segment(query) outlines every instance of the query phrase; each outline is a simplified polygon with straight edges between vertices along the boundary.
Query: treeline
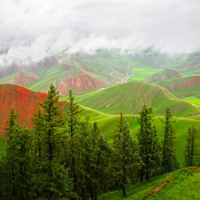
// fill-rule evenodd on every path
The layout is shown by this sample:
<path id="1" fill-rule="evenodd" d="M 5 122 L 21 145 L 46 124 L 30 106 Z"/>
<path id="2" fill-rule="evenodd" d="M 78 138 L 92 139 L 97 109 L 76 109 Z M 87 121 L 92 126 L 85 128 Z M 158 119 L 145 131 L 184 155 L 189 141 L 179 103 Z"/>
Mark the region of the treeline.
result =
<path id="1" fill-rule="evenodd" d="M 177 169 L 179 165 L 177 160 L 175 148 L 175 133 L 173 115 L 168 107 L 163 121 L 164 135 L 162 143 L 158 140 L 156 127 L 152 125 L 153 117 L 153 113 L 151 108 L 144 105 L 137 119 L 140 127 L 137 133 L 137 140 L 133 140 L 125 117 L 121 113 L 114 132 L 113 142 L 109 142 L 105 139 L 98 126 L 97 122 L 91 123 L 88 116 L 84 121 L 80 119 L 82 111 L 79 106 L 75 101 L 71 89 L 69 92 L 69 98 L 66 112 L 61 112 L 61 107 L 62 103 L 58 92 L 52 84 L 48 92 L 48 97 L 44 99 L 43 103 L 39 103 L 39 108 L 33 117 L 34 129 L 30 130 L 25 126 L 21 126 L 17 121 L 17 116 L 13 109 L 7 124 L 5 137 L 6 143 L 6 153 L 0 163 L 0 193 L 1 199 L 8 200 L 50 200 L 69 199 L 76 200 L 81 199 L 85 200 L 90 198 L 96 200 L 98 195 L 114 188 L 121 188 L 124 197 L 126 185 L 134 179 L 150 179 L 149 174 L 153 171 L 163 166 L 166 172 L 172 171 L 175 163 Z M 198 139 L 198 133 L 197 128 L 193 127 L 188 130 L 186 153 L 185 156 L 188 166 L 193 164 L 193 157 L 197 155 Z"/>

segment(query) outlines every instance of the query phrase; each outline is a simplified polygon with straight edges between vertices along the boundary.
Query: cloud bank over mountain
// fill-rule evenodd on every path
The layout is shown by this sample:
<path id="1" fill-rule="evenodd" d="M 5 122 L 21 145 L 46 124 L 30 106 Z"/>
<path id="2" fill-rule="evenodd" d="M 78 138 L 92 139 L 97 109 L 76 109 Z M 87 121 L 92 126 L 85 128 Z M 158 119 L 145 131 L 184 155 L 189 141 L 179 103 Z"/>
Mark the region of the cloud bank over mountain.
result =
<path id="1" fill-rule="evenodd" d="M 170 52 L 188 52 L 200 49 L 199 39 L 200 31 L 199 21 L 200 15 L 199 11 L 200 7 L 200 0 L 171 0 L 167 1 L 151 0 L 77 0 L 50 0 L 8 0 L 0 2 L 0 66 L 6 65 L 16 61 L 23 62 L 36 61 L 48 56 L 65 52 L 70 53 L 80 52 L 93 53 L 98 49 L 105 49 L 116 48 L 122 50 L 128 50 L 132 52 L 139 48 L 145 48 L 152 46 L 163 51 Z"/>

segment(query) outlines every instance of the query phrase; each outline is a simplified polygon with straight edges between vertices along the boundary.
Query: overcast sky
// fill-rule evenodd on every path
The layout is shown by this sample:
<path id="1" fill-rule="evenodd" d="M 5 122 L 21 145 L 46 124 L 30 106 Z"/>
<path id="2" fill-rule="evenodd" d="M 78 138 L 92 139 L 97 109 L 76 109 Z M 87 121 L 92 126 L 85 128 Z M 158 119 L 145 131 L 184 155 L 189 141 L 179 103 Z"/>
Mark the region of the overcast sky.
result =
<path id="1" fill-rule="evenodd" d="M 79 51 L 93 53 L 96 49 L 103 48 L 107 49 L 114 48 L 133 50 L 140 48 L 145 48 L 153 45 L 154 47 L 163 51 L 172 52 L 188 52 L 200 49 L 200 0 L 0 0 L 0 51 L 9 48 L 8 52 L 0 56 L 0 65 L 18 60 L 24 61 L 31 60 L 39 60 L 46 56 L 53 54 L 57 54 L 65 51 L 71 53 Z"/>

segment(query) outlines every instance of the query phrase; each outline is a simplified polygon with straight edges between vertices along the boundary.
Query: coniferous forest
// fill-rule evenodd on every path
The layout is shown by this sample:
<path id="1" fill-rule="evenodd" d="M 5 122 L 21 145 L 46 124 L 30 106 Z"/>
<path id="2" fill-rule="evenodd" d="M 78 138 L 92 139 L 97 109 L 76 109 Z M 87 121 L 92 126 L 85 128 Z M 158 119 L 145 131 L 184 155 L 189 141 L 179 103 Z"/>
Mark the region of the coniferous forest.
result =
<path id="1" fill-rule="evenodd" d="M 82 111 L 79 106 L 74 97 L 70 89 L 68 95 L 67 110 L 61 112 L 62 103 L 58 92 L 52 83 L 46 99 L 44 96 L 43 102 L 39 103 L 39 109 L 33 115 L 32 120 L 35 127 L 31 130 L 17 122 L 18 117 L 13 109 L 7 122 L 4 139 L 6 143 L 5 153 L 0 163 L 0 193 L 1 199 L 8 200 L 36 200 L 46 200 L 73 199 L 71 200 L 88 199 L 97 200 L 98 195 L 114 189 L 120 189 L 125 197 L 125 190 L 128 184 L 133 183 L 135 179 L 146 180 L 150 180 L 150 175 L 153 171 L 159 173 L 159 169 L 163 168 L 167 173 L 179 168 L 175 147 L 176 138 L 173 115 L 168 107 L 164 119 L 160 119 L 163 124 L 163 141 L 158 140 L 156 127 L 152 125 L 153 117 L 153 113 L 152 108 L 144 104 L 137 118 L 140 127 L 137 133 L 137 138 L 133 139 L 125 116 L 121 112 L 117 123 L 114 130 L 113 140 L 109 141 L 103 136 L 103 132 L 99 128 L 97 122 L 90 122 L 90 116 L 87 116 L 84 121 L 80 119 Z M 187 142 L 185 149 L 185 158 L 187 166 L 193 166 L 193 157 L 198 156 L 198 130 L 194 126 L 188 129 Z"/>

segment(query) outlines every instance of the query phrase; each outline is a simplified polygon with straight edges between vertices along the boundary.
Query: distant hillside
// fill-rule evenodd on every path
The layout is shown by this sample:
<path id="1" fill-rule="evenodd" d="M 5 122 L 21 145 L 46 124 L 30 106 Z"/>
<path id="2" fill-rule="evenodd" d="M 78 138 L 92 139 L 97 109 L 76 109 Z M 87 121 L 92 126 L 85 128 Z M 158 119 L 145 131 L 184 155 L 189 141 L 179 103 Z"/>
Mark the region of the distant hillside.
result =
<path id="1" fill-rule="evenodd" d="M 88 94 L 81 96 L 77 98 L 81 104 L 92 108 L 105 113 L 118 114 L 121 110 L 125 114 L 136 114 L 140 111 L 143 104 L 147 104 L 148 106 L 152 106 L 155 114 L 159 115 L 163 115 L 168 106 L 176 116 L 184 116 L 199 113 L 199 111 L 197 107 L 187 102 L 182 101 L 178 99 L 170 92 L 164 88 L 159 86 L 143 83 L 133 81 L 133 82 L 124 83 L 120 84 L 107 88 L 103 90 L 92 92 Z"/>
<path id="2" fill-rule="evenodd" d="M 170 69 L 166 69 L 153 75 L 145 81 L 148 83 L 153 83 L 161 81 L 164 81 L 176 78 L 181 77 L 181 73 L 180 75 L 179 72 L 175 70 Z"/>
<path id="3" fill-rule="evenodd" d="M 112 93 L 115 97 L 110 99 L 106 105 L 112 101 L 116 100 L 118 95 L 121 93 L 124 95 L 128 92 L 129 96 L 123 96 L 122 99 L 124 102 L 120 108 L 115 105 L 117 107 L 117 114 L 106 114 L 87 107 L 81 105 L 81 109 L 84 109 L 83 113 L 81 117 L 84 121 L 86 116 L 90 116 L 91 122 L 97 121 L 103 135 L 111 141 L 113 137 L 113 131 L 119 118 L 118 114 L 121 110 L 127 113 L 135 113 L 131 111 L 134 109 L 127 103 L 137 106 L 136 102 L 138 99 L 138 108 L 140 111 L 141 107 L 140 107 L 147 99 L 153 105 L 153 109 L 158 115 L 163 114 L 163 111 L 168 105 L 177 116 L 183 116 L 192 114 L 199 113 L 197 109 L 190 104 L 183 101 L 177 100 L 175 96 L 165 89 L 154 85 L 152 88 L 152 85 L 143 83 L 144 84 L 139 83 L 134 86 L 130 83 L 124 83 L 96 92 L 106 92 L 107 89 L 110 93 L 110 88 L 116 88 Z M 4 129 L 12 108 L 14 108 L 16 113 L 18 114 L 18 121 L 23 124 L 25 124 L 29 127 L 33 127 L 32 126 L 31 118 L 32 114 L 30 111 L 35 112 L 38 107 L 37 101 L 42 102 L 42 96 L 46 97 L 48 95 L 46 93 L 36 92 L 20 86 L 9 84 L 0 85 L 0 136 L 4 134 Z M 177 140 L 176 147 L 177 155 L 181 164 L 183 159 L 184 153 L 186 142 L 186 136 L 188 128 L 194 125 L 200 130 L 200 125 L 199 120 L 195 120 L 194 117 L 184 118 L 175 117 L 174 119 L 176 122 L 175 124 Z M 135 119 L 136 115 L 127 115 L 126 117 L 130 126 L 130 130 L 135 140 L 136 136 L 139 126 L 137 120 Z M 158 136 L 161 142 L 163 139 L 163 124 L 160 120 L 163 116 L 155 116 L 154 118 L 153 125 L 155 125 L 158 131 Z M 92 91 L 91 96 L 83 95 L 89 97 L 85 100 L 92 103 L 91 105 L 95 103 L 92 93 L 97 93 Z M 66 109 L 67 105 L 68 104 L 64 103 L 62 109 Z M 99 96 L 100 102 L 105 98 L 100 96 Z M 76 97 L 75 101 L 79 98 L 81 101 L 81 97 Z M 114 113 L 112 110 L 108 110 L 107 113 L 111 112 Z M 139 90 L 141 93 L 136 94 Z M 141 95 L 141 103 L 139 97 Z M 110 97 L 107 93 L 107 98 Z M 95 102 L 99 104 L 98 100 Z M 137 87 L 137 90 L 133 89 Z M 120 105 L 121 102 L 117 103 Z M 121 89 L 118 87 L 119 85 Z M 122 86 L 126 86 L 125 88 Z M 114 104 L 110 107 L 114 106 Z"/>
<path id="4" fill-rule="evenodd" d="M 148 49 L 134 53 L 122 52 L 115 50 L 99 50 L 93 54 L 76 53 L 70 55 L 65 53 L 44 58 L 45 59 L 24 64 L 20 62 L 13 63 L 6 66 L 0 66 L 0 84 L 10 83 L 20 85 L 39 92 L 46 92 L 50 84 L 53 83 L 60 92 L 62 96 L 66 96 L 69 88 L 73 89 L 75 95 L 80 95 L 84 94 L 119 83 L 130 81 L 143 81 L 147 80 L 147 82 L 152 83 L 165 80 L 179 76 L 179 74 L 171 70 L 162 70 L 170 68 L 179 71 L 183 76 L 196 75 L 200 74 L 200 52 L 197 52 L 189 54 L 181 54 L 171 55 L 159 52 L 149 47 Z"/>
<path id="5" fill-rule="evenodd" d="M 25 86 L 31 89 L 38 91 L 46 92 L 48 89 L 50 84 L 53 83 L 60 92 L 63 97 L 67 94 L 67 90 L 71 88 L 74 89 L 74 94 L 82 94 L 118 83 L 123 82 L 129 75 L 133 73 L 133 68 L 120 57 L 110 53 L 102 52 L 98 53 L 93 55 L 78 54 L 68 55 L 59 55 L 52 57 L 45 58 L 41 61 L 37 62 L 31 62 L 26 65 L 19 64 L 14 63 L 10 65 L 3 68 L 0 65 L 0 84 L 7 83 L 15 84 Z"/>
<path id="6" fill-rule="evenodd" d="M 47 97 L 47 93 L 40 92 L 36 92 L 34 91 L 21 86 L 10 84 L 1 84 L 0 87 L 0 136 L 4 134 L 4 130 L 6 126 L 6 123 L 9 118 L 12 109 L 13 107 L 15 111 L 18 116 L 18 120 L 22 125 L 26 125 L 27 127 L 32 128 L 33 126 L 31 118 L 33 116 L 32 111 L 34 114 L 38 107 L 38 103 L 36 102 L 40 102 L 44 101 L 42 97 Z M 116 121 L 116 116 L 109 115 L 107 114 L 101 113 L 90 108 L 84 107 L 86 106 L 81 106 L 81 110 L 82 108 L 84 110 L 81 117 L 84 121 L 85 117 L 89 115 L 92 119 L 93 120 L 100 120 L 99 126 L 103 128 L 104 134 L 108 134 L 110 130 L 106 128 L 108 123 L 115 121 Z M 61 109 L 63 110 L 67 108 L 67 105 L 66 100 L 63 104 Z M 115 124 L 114 122 L 112 126 L 116 125 Z M 109 117 L 109 121 L 107 120 Z M 105 119 L 105 121 L 103 120 L 101 119 Z"/>
<path id="7" fill-rule="evenodd" d="M 170 91 L 175 95 L 179 97 L 195 96 L 200 98 L 200 76 L 191 76 L 187 77 L 174 79 L 167 81 L 160 82 L 158 83 L 157 84 L 163 87 L 164 87 Z"/>

